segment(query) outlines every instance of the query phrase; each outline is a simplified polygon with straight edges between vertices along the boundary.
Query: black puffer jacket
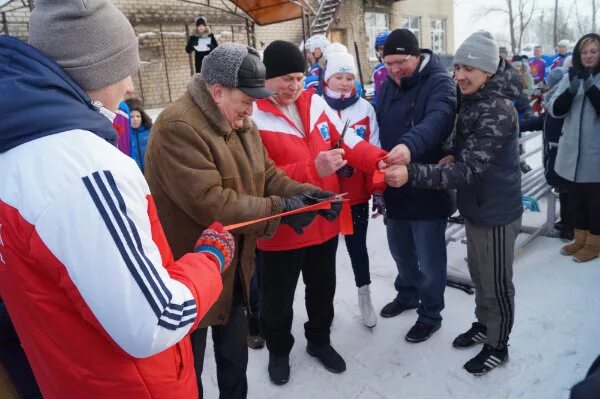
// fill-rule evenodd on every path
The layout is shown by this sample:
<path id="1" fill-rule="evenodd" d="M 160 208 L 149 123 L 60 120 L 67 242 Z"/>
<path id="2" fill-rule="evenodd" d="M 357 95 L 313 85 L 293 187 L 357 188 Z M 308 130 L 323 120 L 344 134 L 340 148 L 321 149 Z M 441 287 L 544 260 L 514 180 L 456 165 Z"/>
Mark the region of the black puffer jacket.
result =
<path id="1" fill-rule="evenodd" d="M 521 216 L 522 212 L 521 175 L 519 164 L 518 139 L 518 116 L 511 100 L 517 97 L 522 88 L 521 80 L 517 72 L 506 62 L 501 61 L 498 70 L 478 92 L 462 97 L 457 122 L 456 144 L 454 150 L 456 159 L 454 163 L 449 165 L 434 165 L 412 164 L 408 166 L 410 184 L 415 187 L 447 189 L 457 188 L 458 207 L 462 215 L 475 224 L 487 226 L 496 226 L 508 224 Z"/>

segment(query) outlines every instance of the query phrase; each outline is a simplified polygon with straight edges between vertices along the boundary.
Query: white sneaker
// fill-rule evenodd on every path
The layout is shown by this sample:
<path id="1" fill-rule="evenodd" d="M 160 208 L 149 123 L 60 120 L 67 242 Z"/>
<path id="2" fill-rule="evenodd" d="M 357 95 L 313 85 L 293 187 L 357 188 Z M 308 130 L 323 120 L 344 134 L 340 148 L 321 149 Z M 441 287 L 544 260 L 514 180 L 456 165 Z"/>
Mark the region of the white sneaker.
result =
<path id="1" fill-rule="evenodd" d="M 361 314 L 362 319 L 365 326 L 370 328 L 374 327 L 377 323 L 377 317 L 371 302 L 370 291 L 370 285 L 365 285 L 358 288 L 358 301 L 359 307 Z"/>

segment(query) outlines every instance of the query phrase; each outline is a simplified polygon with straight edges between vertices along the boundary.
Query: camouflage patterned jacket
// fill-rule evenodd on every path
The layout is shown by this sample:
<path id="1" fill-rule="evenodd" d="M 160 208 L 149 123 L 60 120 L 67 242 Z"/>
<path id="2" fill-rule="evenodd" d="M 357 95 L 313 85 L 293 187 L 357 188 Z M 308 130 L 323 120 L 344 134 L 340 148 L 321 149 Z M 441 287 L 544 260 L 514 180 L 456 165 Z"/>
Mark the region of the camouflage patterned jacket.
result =
<path id="1" fill-rule="evenodd" d="M 429 164 L 409 164 L 409 184 L 415 187 L 442 189 L 457 189 L 458 208 L 461 214 L 474 223 L 487 226 L 505 225 L 517 219 L 522 213 L 521 175 L 519 165 L 518 138 L 518 117 L 512 102 L 520 93 L 522 86 L 518 73 L 507 63 L 501 62 L 498 70 L 478 92 L 468 96 L 463 96 L 458 115 L 456 141 L 453 150 L 455 162 L 449 165 Z"/>

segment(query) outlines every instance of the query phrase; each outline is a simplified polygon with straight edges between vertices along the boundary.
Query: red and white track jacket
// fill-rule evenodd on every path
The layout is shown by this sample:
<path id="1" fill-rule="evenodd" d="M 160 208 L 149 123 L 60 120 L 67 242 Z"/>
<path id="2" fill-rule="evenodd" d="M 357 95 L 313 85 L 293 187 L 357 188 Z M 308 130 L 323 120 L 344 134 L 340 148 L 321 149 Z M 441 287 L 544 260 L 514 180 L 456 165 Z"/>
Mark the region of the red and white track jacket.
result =
<path id="1" fill-rule="evenodd" d="M 359 98 L 357 102 L 345 109 L 340 111 L 335 111 L 339 116 L 342 121 L 350 120 L 350 125 L 359 136 L 373 145 L 380 148 L 379 131 L 375 110 L 371 104 L 363 98 Z M 368 202 L 372 193 L 377 191 L 383 193 L 386 187 L 384 183 L 374 186 L 372 174 L 355 169 L 351 177 L 340 177 L 340 188 L 341 192 L 347 192 L 351 205 L 354 205 Z"/>
<path id="2" fill-rule="evenodd" d="M 93 133 L 81 130 L 72 130 L 29 141 L 0 154 L 0 295 L 5 302 L 45 399 L 92 399 L 96 398 L 129 399 L 196 398 L 198 394 L 189 334 L 216 300 L 222 289 L 220 273 L 214 262 L 202 254 L 188 254 L 174 261 L 156 214 L 147 184 L 134 161 Z"/>
<path id="3" fill-rule="evenodd" d="M 313 161 L 321 151 L 328 151 L 339 141 L 344 123 L 322 98 L 310 90 L 303 92 L 295 103 L 307 136 L 295 127 L 294 123 L 285 115 L 268 99 L 255 101 L 252 117 L 258 128 L 267 151 L 277 166 L 284 170 L 292 178 L 303 183 L 310 183 L 324 190 L 340 193 L 339 179 L 335 173 L 325 177 L 320 177 Z M 267 251 L 278 251 L 295 249 L 320 244 L 339 234 L 339 220 L 330 222 L 318 216 L 311 225 L 305 229 L 303 234 L 299 235 L 289 226 L 282 224 L 271 239 L 258 241 L 258 248 Z M 341 147 L 345 150 L 345 158 L 351 166 L 368 173 L 373 173 L 377 168 L 377 160 L 385 156 L 386 152 L 360 138 L 350 127 L 345 136 Z"/>

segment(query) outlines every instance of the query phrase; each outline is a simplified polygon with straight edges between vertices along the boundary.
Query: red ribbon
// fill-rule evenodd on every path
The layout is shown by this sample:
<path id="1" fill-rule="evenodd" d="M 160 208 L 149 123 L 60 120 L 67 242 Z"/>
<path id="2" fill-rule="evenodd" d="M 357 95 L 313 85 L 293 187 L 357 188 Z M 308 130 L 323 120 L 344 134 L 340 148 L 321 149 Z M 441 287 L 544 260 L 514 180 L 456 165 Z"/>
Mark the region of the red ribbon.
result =
<path id="1" fill-rule="evenodd" d="M 257 219 L 235 224 L 224 226 L 224 230 L 229 231 L 239 228 L 258 223 L 278 218 L 289 215 L 311 211 L 326 209 L 331 209 L 331 203 L 334 201 L 343 201 L 342 209 L 342 213 L 340 215 L 340 219 L 343 215 L 344 207 L 347 203 L 346 199 L 341 198 L 341 195 L 337 195 L 333 197 L 325 200 L 321 202 L 279 214 Z M 351 214 L 350 217 L 351 220 Z"/>
<path id="2" fill-rule="evenodd" d="M 385 182 L 385 175 L 383 174 L 385 173 L 378 169 L 373 173 L 372 178 L 373 187 Z M 382 157 L 377 160 L 377 164 L 381 161 L 386 159 L 389 156 L 387 155 L 383 157 Z"/>
<path id="3" fill-rule="evenodd" d="M 353 223 L 350 205 L 349 201 L 344 201 L 342 205 L 342 209 L 340 215 L 340 233 L 344 235 L 354 235 Z"/>

